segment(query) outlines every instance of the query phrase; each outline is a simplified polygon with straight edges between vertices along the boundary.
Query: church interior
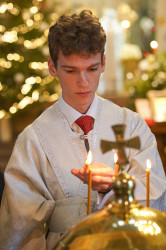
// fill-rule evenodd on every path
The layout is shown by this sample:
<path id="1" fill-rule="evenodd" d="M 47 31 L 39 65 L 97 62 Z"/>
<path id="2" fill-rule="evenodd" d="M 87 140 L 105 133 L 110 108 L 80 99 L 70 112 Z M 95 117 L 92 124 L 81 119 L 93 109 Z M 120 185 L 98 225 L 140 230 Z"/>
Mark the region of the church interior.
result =
<path id="1" fill-rule="evenodd" d="M 58 100 L 61 90 L 58 80 L 49 75 L 47 59 L 48 61 L 49 54 L 47 40 L 49 26 L 53 24 L 62 13 L 70 13 L 84 9 L 89 9 L 98 16 L 107 36 L 105 49 L 106 57 L 106 67 L 101 77 L 97 93 L 100 96 L 110 100 L 121 107 L 125 107 L 139 114 L 145 120 L 152 132 L 156 137 L 158 150 L 166 174 L 166 18 L 165 14 L 166 6 L 166 0 L 96 0 L 65 0 L 61 1 L 57 0 L 7 1 L 2 0 L 0 4 L 0 49 L 1 53 L 0 58 L 0 169 L 3 173 L 9 160 L 16 140 L 20 132 L 31 123 L 48 107 Z M 77 228 L 84 237 L 73 243 L 69 240 L 77 233 L 73 230 L 62 242 L 56 249 L 67 249 L 64 244 L 75 244 L 69 249 L 83 249 L 79 246 L 85 242 L 92 244 L 92 238 L 84 234 L 86 230 L 96 230 L 92 222 L 96 222 L 99 218 L 94 216 L 90 221 L 86 221 Z M 137 204 L 133 203 L 136 210 L 131 216 L 131 220 L 139 217 L 144 221 L 148 211 L 144 211 L 144 218 L 139 213 Z M 111 213 L 117 212 L 122 213 L 116 202 L 110 208 Z M 157 213 L 156 217 L 166 222 L 166 215 Z M 115 189 L 117 193 L 117 199 L 120 199 L 120 192 L 115 182 Z M 103 236 L 106 243 L 108 240 L 109 232 Z M 149 246 L 154 247 L 150 237 L 148 237 Z M 87 248 L 86 244 L 84 249 L 112 249 L 110 248 Z M 106 216 L 104 211 L 100 215 L 102 220 Z M 132 245 L 137 234 L 132 235 Z M 130 178 L 126 176 L 129 189 Z M 160 235 L 159 242 L 165 236 Z M 154 219 L 151 211 L 150 219 Z M 108 226 L 103 224 L 105 229 Z M 134 249 L 139 249 L 139 245 Z M 117 238 L 115 234 L 115 242 Z M 125 238 L 122 234 L 121 238 Z M 132 197 L 132 190 L 130 194 Z"/>
<path id="2" fill-rule="evenodd" d="M 106 68 L 101 78 L 98 90 L 98 94 L 113 101 L 117 104 L 131 109 L 139 113 L 146 121 L 156 137 L 159 151 L 163 164 L 166 170 L 166 94 L 165 90 L 166 86 L 166 23 L 164 10 L 166 6 L 166 0 L 144 1 L 141 0 L 127 1 L 120 0 L 116 1 L 107 0 L 103 1 L 86 0 L 83 2 L 79 0 L 62 1 L 52 0 L 41 1 L 41 13 L 36 13 L 37 24 L 40 28 L 36 31 L 35 24 L 27 23 L 35 9 L 29 14 L 25 11 L 28 6 L 33 8 L 33 1 L 21 6 L 25 10 L 21 13 L 23 16 L 23 20 L 18 14 L 19 8 L 14 8 L 12 2 L 8 5 L 3 1 L 0 6 L 0 18 L 1 22 L 0 29 L 1 40 L 0 45 L 1 49 L 0 68 L 0 164 L 0 168 L 4 170 L 10 156 L 15 140 L 20 132 L 29 124 L 47 107 L 57 100 L 61 91 L 58 81 L 54 80 L 49 76 L 47 64 L 48 52 L 46 37 L 47 37 L 47 28 L 61 13 L 70 12 L 82 9 L 91 9 L 100 19 L 107 34 L 106 55 Z M 19 38 L 14 34 L 7 33 L 13 26 L 21 30 L 21 34 Z M 31 56 L 35 51 L 39 62 L 31 63 Z M 11 53 L 18 50 L 19 45 L 22 52 L 22 57 L 17 53 Z M 37 78 L 31 77 L 32 72 L 35 72 Z M 27 32 L 29 34 L 29 38 L 25 40 Z M 41 34 L 45 31 L 43 37 Z"/>

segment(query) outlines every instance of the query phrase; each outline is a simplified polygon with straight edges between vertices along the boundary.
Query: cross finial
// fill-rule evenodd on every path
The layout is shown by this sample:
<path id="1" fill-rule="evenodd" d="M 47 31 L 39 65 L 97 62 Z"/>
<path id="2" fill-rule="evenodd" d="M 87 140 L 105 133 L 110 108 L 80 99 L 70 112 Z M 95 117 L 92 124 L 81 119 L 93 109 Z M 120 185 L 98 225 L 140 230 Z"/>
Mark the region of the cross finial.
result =
<path id="1" fill-rule="evenodd" d="M 114 142 L 105 140 L 101 140 L 101 147 L 102 153 L 106 153 L 108 151 L 113 149 L 117 149 L 118 158 L 118 162 L 117 163 L 120 167 L 123 171 L 123 169 L 127 163 L 128 165 L 128 160 L 126 156 L 125 149 L 125 148 L 129 147 L 130 148 L 140 149 L 140 140 L 138 136 L 135 137 L 128 140 L 125 140 L 124 138 L 124 134 L 126 126 L 125 124 L 120 124 L 112 126 L 116 139 L 116 141 Z"/>

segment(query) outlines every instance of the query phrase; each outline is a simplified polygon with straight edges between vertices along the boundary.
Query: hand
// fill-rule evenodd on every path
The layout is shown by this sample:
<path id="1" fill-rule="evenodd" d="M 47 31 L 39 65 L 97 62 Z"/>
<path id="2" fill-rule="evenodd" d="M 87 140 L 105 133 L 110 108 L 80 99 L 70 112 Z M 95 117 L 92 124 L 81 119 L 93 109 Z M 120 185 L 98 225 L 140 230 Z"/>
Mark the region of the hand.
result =
<path id="1" fill-rule="evenodd" d="M 92 189 L 95 190 L 99 192 L 106 192 L 110 190 L 112 186 L 112 179 L 115 175 L 115 171 L 109 166 L 102 163 L 94 162 L 90 165 L 90 167 L 92 170 Z M 85 183 L 83 184 L 88 184 L 88 175 L 89 171 L 86 167 L 86 165 L 85 164 L 84 168 L 78 170 L 74 169 L 72 169 L 71 173 L 77 177 Z"/>

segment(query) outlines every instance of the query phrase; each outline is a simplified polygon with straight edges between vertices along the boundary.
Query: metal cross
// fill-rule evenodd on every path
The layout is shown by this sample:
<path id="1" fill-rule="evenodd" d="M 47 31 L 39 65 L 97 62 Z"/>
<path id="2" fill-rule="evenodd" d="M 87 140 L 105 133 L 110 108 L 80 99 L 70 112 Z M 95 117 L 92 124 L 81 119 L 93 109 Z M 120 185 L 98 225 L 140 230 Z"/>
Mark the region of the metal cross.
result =
<path id="1" fill-rule="evenodd" d="M 129 147 L 130 148 L 140 149 L 140 140 L 138 136 L 135 137 L 128 140 L 124 140 L 124 134 L 126 126 L 125 124 L 120 124 L 112 126 L 116 139 L 116 141 L 114 142 L 105 140 L 101 140 L 101 147 L 102 153 L 105 153 L 111 150 L 116 149 L 117 149 L 118 159 L 117 163 L 120 167 L 123 171 L 125 166 L 125 165 L 129 163 L 127 157 L 126 158 L 125 148 Z"/>

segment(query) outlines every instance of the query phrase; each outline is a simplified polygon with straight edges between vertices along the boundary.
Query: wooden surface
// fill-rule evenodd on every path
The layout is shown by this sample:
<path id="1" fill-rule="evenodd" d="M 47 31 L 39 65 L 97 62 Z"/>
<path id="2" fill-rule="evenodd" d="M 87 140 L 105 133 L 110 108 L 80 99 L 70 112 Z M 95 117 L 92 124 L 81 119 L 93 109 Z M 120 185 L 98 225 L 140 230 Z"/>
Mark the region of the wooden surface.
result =
<path id="1" fill-rule="evenodd" d="M 161 122 L 163 123 L 157 123 L 154 125 L 150 127 L 152 132 L 155 136 L 157 141 L 158 149 L 164 168 L 166 174 L 166 122 Z"/>

